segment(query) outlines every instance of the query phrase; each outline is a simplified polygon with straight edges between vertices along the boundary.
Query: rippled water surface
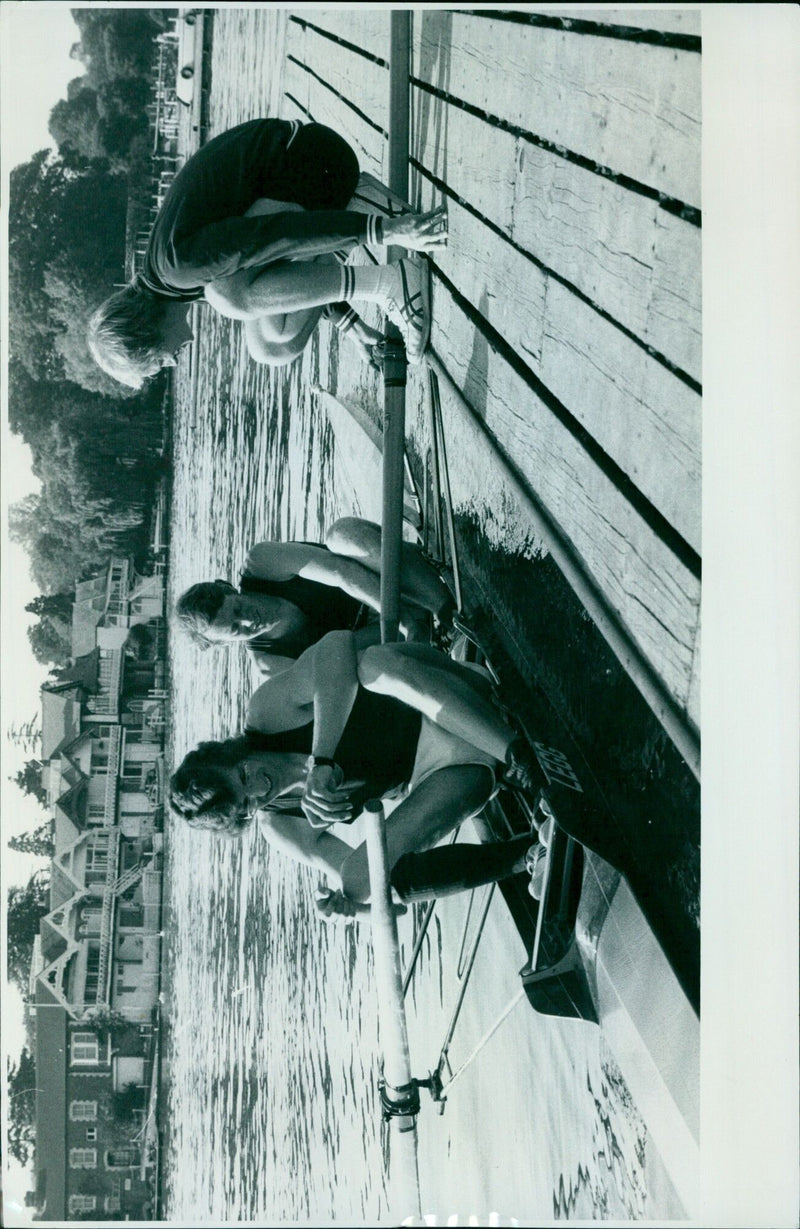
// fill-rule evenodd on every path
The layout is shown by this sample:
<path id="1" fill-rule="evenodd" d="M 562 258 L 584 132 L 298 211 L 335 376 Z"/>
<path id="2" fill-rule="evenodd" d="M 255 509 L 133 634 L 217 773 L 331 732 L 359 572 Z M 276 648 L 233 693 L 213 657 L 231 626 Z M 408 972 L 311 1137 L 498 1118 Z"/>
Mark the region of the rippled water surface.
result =
<path id="1" fill-rule="evenodd" d="M 170 825 L 168 833 L 166 1007 L 168 1076 L 165 1216 L 191 1223 L 247 1220 L 355 1223 L 384 1217 L 398 1223 L 410 1206 L 387 1178 L 375 1086 L 379 1040 L 368 932 L 322 925 L 312 911 L 316 875 L 271 852 L 253 831 L 236 844 Z M 443 1117 L 427 1101 L 419 1124 L 423 1211 L 487 1218 L 491 1211 L 529 1223 L 561 1217 L 658 1217 L 672 1212 L 670 1191 L 648 1150 L 646 1133 L 597 1029 L 581 1022 L 539 1018 L 521 1001 L 454 1090 Z M 178 374 L 172 543 L 172 597 L 198 579 L 236 576 L 249 543 L 269 536 L 318 538 L 325 523 L 354 509 L 353 493 L 338 465 L 325 412 L 308 390 L 330 381 L 338 357 L 326 332 L 284 378 L 247 362 L 237 326 L 209 318 L 200 325 L 197 389 L 192 391 L 188 361 Z M 217 13 L 211 100 L 212 132 L 276 107 L 281 15 L 228 10 Z M 255 679 L 241 652 L 199 651 L 180 636 L 172 635 L 174 762 L 201 738 L 226 736 L 238 729 Z M 410 1010 L 411 1050 L 419 1076 L 435 1065 L 457 989 L 456 966 L 467 902 L 458 898 L 441 903 L 428 936 Z M 497 894 L 450 1057 L 455 1069 L 515 995 L 526 954 Z M 408 949 L 413 918 L 407 918 L 402 932 Z"/>

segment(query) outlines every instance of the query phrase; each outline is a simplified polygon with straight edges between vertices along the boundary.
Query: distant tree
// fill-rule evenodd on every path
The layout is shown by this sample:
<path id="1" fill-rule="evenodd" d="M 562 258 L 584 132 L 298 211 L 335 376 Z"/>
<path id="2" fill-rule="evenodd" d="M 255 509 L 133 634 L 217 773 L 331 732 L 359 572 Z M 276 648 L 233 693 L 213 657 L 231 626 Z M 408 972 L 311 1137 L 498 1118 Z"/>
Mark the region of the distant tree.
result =
<path id="1" fill-rule="evenodd" d="M 112 1111 L 115 1119 L 120 1123 L 129 1124 L 134 1121 L 134 1111 L 145 1108 L 145 1091 L 142 1087 L 131 1082 L 126 1084 L 123 1089 L 112 1092 Z"/>
<path id="2" fill-rule="evenodd" d="M 136 504 L 119 503 L 119 489 L 102 495 L 93 491 L 105 477 L 98 469 L 91 450 L 81 452 L 77 438 L 68 436 L 67 427 L 53 422 L 34 458 L 33 472 L 43 482 L 41 491 L 24 499 L 9 509 L 9 530 L 11 538 L 24 546 L 31 559 L 31 574 L 45 593 L 65 592 L 79 579 L 97 570 L 112 553 L 134 553 L 140 546 L 141 528 L 144 524 L 146 489 L 139 489 Z M 46 644 L 47 651 L 56 648 L 51 639 Z"/>
<path id="3" fill-rule="evenodd" d="M 32 377 L 43 380 L 56 379 L 61 375 L 59 360 L 52 350 L 52 327 L 48 319 L 48 304 L 44 293 L 43 274 L 46 262 L 55 252 L 57 241 L 54 226 L 46 222 L 50 199 L 60 187 L 58 172 L 51 168 L 49 150 L 36 152 L 28 162 L 13 169 L 10 180 L 9 203 L 10 209 L 8 255 L 9 267 L 9 349 L 11 359 L 20 362 Z"/>
<path id="4" fill-rule="evenodd" d="M 95 88 L 120 77 L 142 77 L 147 75 L 152 60 L 154 36 L 164 28 L 164 17 L 158 11 L 144 8 L 120 10 L 92 8 L 74 10 L 74 17 L 82 35 L 75 57 L 86 66 L 86 79 Z"/>
<path id="5" fill-rule="evenodd" d="M 26 634 L 35 659 L 42 664 L 65 665 L 71 654 L 71 643 L 58 630 L 50 620 L 43 620 L 26 628 Z"/>
<path id="6" fill-rule="evenodd" d="M 6 1098 L 8 1109 L 8 1147 L 11 1154 L 20 1164 L 27 1165 L 32 1157 L 35 1141 L 35 1114 L 36 1072 L 33 1054 L 26 1046 L 22 1049 L 19 1060 L 16 1064 L 8 1059 L 8 1089 Z"/>
<path id="7" fill-rule="evenodd" d="M 52 595 L 41 595 L 26 605 L 25 609 L 40 616 L 40 621 L 25 630 L 36 659 L 44 664 L 65 665 L 71 654 L 72 598 L 66 594 L 54 594 Z"/>
<path id="8" fill-rule="evenodd" d="M 85 1023 L 95 1031 L 102 1045 L 110 1038 L 115 1041 L 131 1030 L 134 1026 L 131 1021 L 120 1012 L 108 1007 L 96 1007 L 86 1012 L 84 1016 Z"/>
<path id="9" fill-rule="evenodd" d="M 47 428 L 53 417 L 53 403 L 57 390 L 64 385 L 33 377 L 23 362 L 12 354 L 8 366 L 8 392 L 9 426 L 14 433 L 23 435 L 28 443 L 35 439 L 39 433 Z"/>
<path id="10" fill-rule="evenodd" d="M 49 617 L 69 623 L 72 617 L 72 610 L 74 593 L 58 593 L 47 595 L 39 595 L 24 607 L 25 610 L 38 615 Z"/>
<path id="11" fill-rule="evenodd" d="M 83 76 L 69 83 L 67 99 L 59 100 L 51 110 L 48 127 L 62 158 L 71 162 L 71 155 L 77 154 L 87 160 L 106 159 L 106 152 L 100 129 L 101 122 L 98 110 L 98 98 L 97 91 L 88 86 Z"/>
<path id="12" fill-rule="evenodd" d="M 46 801 L 46 792 L 42 784 L 42 763 L 36 759 L 27 761 L 24 767 L 13 778 L 15 782 L 24 793 L 33 796 L 43 805 Z"/>
<path id="13" fill-rule="evenodd" d="M 125 178 L 88 166 L 81 174 L 44 150 L 11 172 L 9 200 L 9 335 L 11 357 L 22 364 L 34 379 L 50 382 L 65 379 L 65 364 L 54 343 L 64 328 L 64 301 L 59 312 L 52 299 L 55 285 L 68 284 L 74 299 L 79 295 L 83 319 L 109 293 L 114 283 L 123 280 L 125 225 L 127 194 Z M 106 377 L 104 384 L 94 383 L 93 388 L 119 398 L 133 392 Z"/>
<path id="14" fill-rule="evenodd" d="M 7 843 L 9 847 L 19 852 L 47 858 L 52 858 L 54 851 L 52 824 L 48 821 L 30 832 L 17 836 L 12 836 Z"/>
<path id="15" fill-rule="evenodd" d="M 49 910 L 49 880 L 45 874 L 37 872 L 30 879 L 24 888 L 15 887 L 9 888 L 7 910 L 7 949 L 8 977 L 18 988 L 23 997 L 27 997 L 28 993 L 33 942 L 39 931 L 39 921 Z"/>

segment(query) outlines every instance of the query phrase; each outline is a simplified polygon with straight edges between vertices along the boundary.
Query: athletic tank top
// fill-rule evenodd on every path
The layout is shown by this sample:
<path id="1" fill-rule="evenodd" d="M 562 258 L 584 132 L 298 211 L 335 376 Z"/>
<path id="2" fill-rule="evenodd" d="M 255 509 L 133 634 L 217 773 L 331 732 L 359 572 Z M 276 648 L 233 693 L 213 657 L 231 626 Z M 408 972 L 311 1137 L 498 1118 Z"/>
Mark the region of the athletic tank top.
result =
<path id="1" fill-rule="evenodd" d="M 416 754 L 421 722 L 420 713 L 391 697 L 376 694 L 359 686 L 344 732 L 333 757 L 342 769 L 345 781 L 358 781 L 362 783 L 352 795 L 353 819 L 357 817 L 368 799 L 377 798 L 405 784 L 410 778 Z M 312 746 L 313 720 L 305 725 L 270 735 L 248 728 L 244 734 L 253 750 L 310 754 Z M 279 800 L 275 809 L 284 813 L 289 805 Z M 303 816 L 298 803 L 289 813 Z"/>
<path id="2" fill-rule="evenodd" d="M 362 625 L 364 608 L 360 602 L 338 588 L 296 576 L 284 581 L 267 580 L 243 574 L 239 581 L 240 593 L 254 593 L 277 597 L 289 601 L 300 609 L 306 619 L 306 625 L 300 632 L 276 639 L 263 634 L 248 641 L 249 650 L 296 658 L 330 631 L 351 630 Z"/>

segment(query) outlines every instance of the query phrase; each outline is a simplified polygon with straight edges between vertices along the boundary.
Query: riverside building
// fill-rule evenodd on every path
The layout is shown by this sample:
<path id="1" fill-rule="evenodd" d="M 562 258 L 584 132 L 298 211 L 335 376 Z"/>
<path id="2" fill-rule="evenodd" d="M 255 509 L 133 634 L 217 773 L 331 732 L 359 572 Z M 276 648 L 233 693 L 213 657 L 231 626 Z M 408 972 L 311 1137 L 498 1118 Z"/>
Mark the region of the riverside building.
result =
<path id="1" fill-rule="evenodd" d="M 163 750 L 166 715 L 164 589 L 163 563 L 156 563 L 153 575 L 138 576 L 129 559 L 113 558 L 100 575 L 77 584 L 72 623 L 72 662 L 58 683 L 42 687 L 42 778 L 52 823 L 54 850 L 50 873 L 50 910 L 41 921 L 32 964 L 30 1001 L 36 1038 L 36 1184 L 30 1199 L 42 1220 L 148 1219 L 154 1215 L 158 1174 L 157 1094 L 159 1043 L 158 993 L 161 950 L 161 897 L 164 773 Z"/>

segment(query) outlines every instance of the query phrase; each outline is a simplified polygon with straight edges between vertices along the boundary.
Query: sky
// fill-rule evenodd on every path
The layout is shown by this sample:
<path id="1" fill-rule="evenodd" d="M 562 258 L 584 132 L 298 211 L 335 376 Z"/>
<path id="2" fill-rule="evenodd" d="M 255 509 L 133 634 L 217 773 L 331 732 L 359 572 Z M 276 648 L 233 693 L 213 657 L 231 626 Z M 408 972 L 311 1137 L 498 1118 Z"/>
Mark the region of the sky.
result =
<path id="1" fill-rule="evenodd" d="M 2 460 L 2 670 L 0 692 L 0 726 L 2 730 L 0 792 L 2 811 L 2 900 L 12 884 L 23 885 L 43 861 L 7 849 L 6 842 L 10 836 L 38 826 L 44 818 L 41 808 L 10 780 L 28 756 L 19 752 L 7 738 L 8 728 L 24 724 L 40 711 L 39 686 L 48 674 L 31 653 L 24 629 L 36 619 L 23 608 L 38 592 L 30 577 L 27 556 L 20 546 L 9 541 L 7 531 L 7 508 L 39 487 L 31 471 L 31 454 L 25 443 L 8 431 L 4 374 L 3 381 Z M 5 266 L 7 225 L 8 175 L 13 167 L 28 160 L 34 152 L 54 144 L 46 128 L 53 104 L 66 95 L 67 83 L 82 71 L 81 65 L 69 58 L 69 50 L 80 35 L 67 5 L 3 0 L 0 9 L 0 149 L 2 156 L 2 253 Z M 14 987 L 4 986 L 3 1025 L 3 1050 L 15 1059 L 23 1042 L 22 1001 Z M 6 1155 L 4 1180 L 6 1209 L 21 1201 L 30 1184 L 30 1174 Z M 2 301 L 2 352 L 7 354 L 7 304 Z"/>
<path id="2" fill-rule="evenodd" d="M 65 96 L 68 82 L 82 71 L 81 65 L 68 57 L 70 48 L 80 35 L 67 5 L 4 0 L 0 8 L 0 34 L 2 38 L 2 124 L 0 128 L 3 171 L 3 201 L 7 201 L 7 178 L 9 171 L 40 149 L 53 145 L 47 126 L 50 110 L 57 100 Z M 41 822 L 40 808 L 11 784 L 7 781 L 26 759 L 4 737 L 10 726 L 27 722 L 39 708 L 38 687 L 48 673 L 31 654 L 25 630 L 36 619 L 23 608 L 38 592 L 30 577 L 27 554 L 7 537 L 7 508 L 39 487 L 31 471 L 31 453 L 19 437 L 9 434 L 4 393 L 2 454 L 3 638 L 2 710 L 3 746 L 3 831 L 7 836 Z M 25 881 L 28 860 L 5 849 L 5 870 L 12 882 Z M 48 33 L 45 39 L 40 36 L 45 24 Z M 3 234 L 8 223 L 3 215 Z"/>

